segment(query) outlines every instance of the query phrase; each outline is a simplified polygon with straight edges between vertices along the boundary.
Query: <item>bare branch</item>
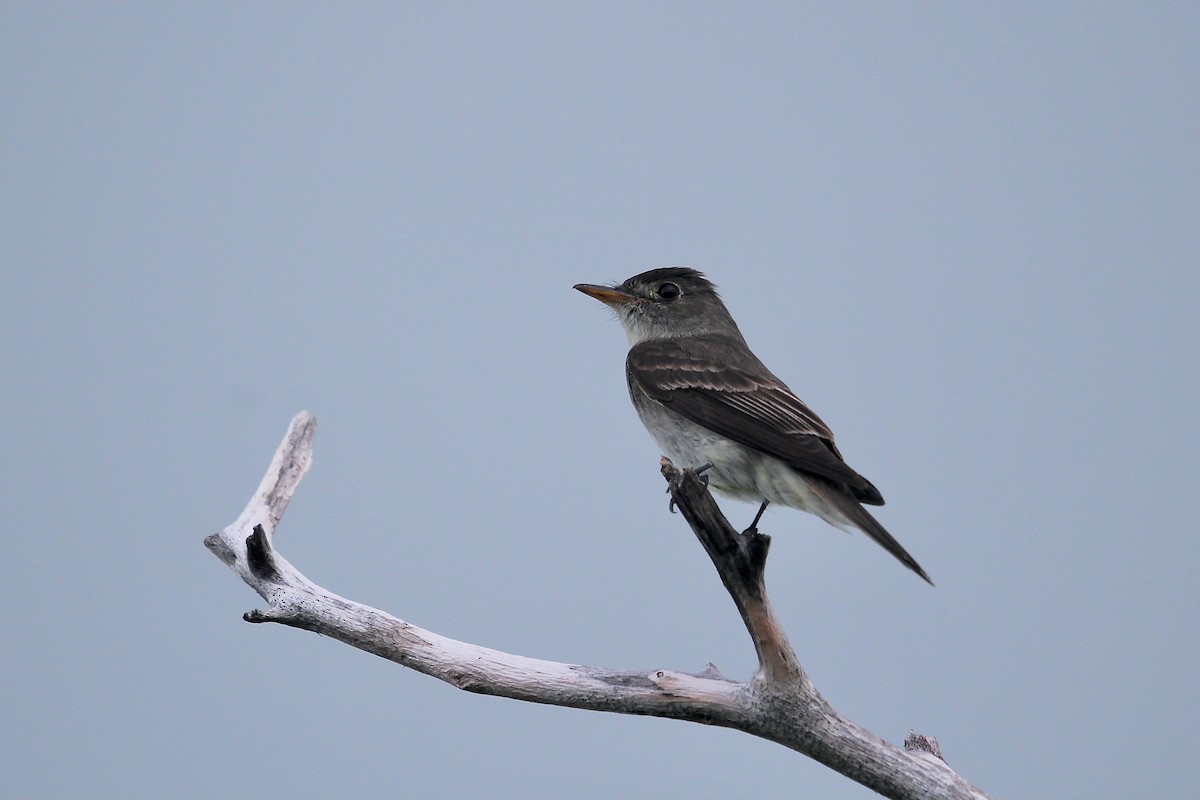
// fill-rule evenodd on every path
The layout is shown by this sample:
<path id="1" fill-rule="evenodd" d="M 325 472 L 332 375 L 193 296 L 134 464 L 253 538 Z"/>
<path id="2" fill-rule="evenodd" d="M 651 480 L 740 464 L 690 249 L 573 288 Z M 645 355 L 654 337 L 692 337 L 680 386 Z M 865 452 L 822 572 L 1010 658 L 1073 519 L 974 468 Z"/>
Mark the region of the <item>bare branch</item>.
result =
<path id="1" fill-rule="evenodd" d="M 769 603 L 763 577 L 770 538 L 757 533 L 740 534 L 731 527 L 694 471 L 679 471 L 664 458 L 662 468 L 674 501 L 703 545 L 740 612 L 758 654 L 759 668 L 748 682 L 729 681 L 711 664 L 700 674 L 664 669 L 645 671 L 615 670 L 540 660 L 457 641 L 420 628 L 377 609 L 338 596 L 312 583 L 274 549 L 274 532 L 288 502 L 311 463 L 315 419 L 303 411 L 295 417 L 260 486 L 236 522 L 205 539 L 205 545 L 268 602 L 268 608 L 245 613 L 248 622 L 273 622 L 317 632 L 473 692 L 576 708 L 665 717 L 732 728 L 776 742 L 811 757 L 889 798 L 987 798 L 942 762 L 935 740 L 911 733 L 903 749 L 890 744 L 842 717 L 819 695 L 803 671 Z"/>
<path id="2" fill-rule="evenodd" d="M 754 644 L 759 661 L 760 676 L 768 680 L 794 682 L 812 690 L 774 614 L 767 597 L 764 579 L 765 566 L 771 538 L 756 531 L 740 533 L 733 528 L 718 507 L 703 481 L 691 470 L 681 472 L 664 456 L 661 460 L 661 470 L 668 483 L 673 503 L 680 511 L 709 555 L 740 613 Z"/>

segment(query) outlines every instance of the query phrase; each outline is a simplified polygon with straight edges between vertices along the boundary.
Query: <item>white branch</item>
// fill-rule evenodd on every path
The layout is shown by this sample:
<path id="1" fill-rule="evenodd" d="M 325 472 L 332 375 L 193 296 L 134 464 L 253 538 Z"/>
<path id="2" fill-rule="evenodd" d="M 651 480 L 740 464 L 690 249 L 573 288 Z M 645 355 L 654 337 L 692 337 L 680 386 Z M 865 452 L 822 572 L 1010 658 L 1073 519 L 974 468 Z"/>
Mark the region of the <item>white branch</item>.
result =
<path id="1" fill-rule="evenodd" d="M 807 755 L 886 796 L 896 798 L 987 798 L 946 766 L 934 740 L 911 733 L 903 750 L 886 742 L 842 717 L 816 692 L 800 667 L 767 601 L 761 579 L 769 539 L 734 533 L 694 474 L 663 464 L 674 499 L 703 543 L 740 610 L 760 657 L 760 668 L 747 683 L 725 680 L 713 667 L 699 675 L 674 670 L 622 671 L 540 660 L 457 641 L 420 628 L 374 608 L 340 597 L 314 584 L 273 549 L 274 532 L 291 496 L 311 464 L 315 419 L 303 411 L 294 418 L 260 486 L 236 522 L 205 539 L 205 544 L 269 604 L 265 611 L 251 611 L 243 616 L 249 622 L 274 622 L 321 633 L 469 691 L 568 707 L 675 718 L 736 729 L 780 743 Z"/>

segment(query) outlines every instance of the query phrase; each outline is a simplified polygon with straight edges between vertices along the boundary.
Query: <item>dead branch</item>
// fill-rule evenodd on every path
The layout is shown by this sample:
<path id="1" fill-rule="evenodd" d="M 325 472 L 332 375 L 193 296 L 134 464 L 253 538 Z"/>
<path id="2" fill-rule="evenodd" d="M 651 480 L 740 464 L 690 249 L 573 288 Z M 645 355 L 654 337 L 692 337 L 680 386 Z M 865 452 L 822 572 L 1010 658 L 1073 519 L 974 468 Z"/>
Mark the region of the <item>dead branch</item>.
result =
<path id="1" fill-rule="evenodd" d="M 545 661 L 460 642 L 420 628 L 377 609 L 338 596 L 312 583 L 273 547 L 274 534 L 288 502 L 311 464 L 315 419 L 303 411 L 294 418 L 260 486 L 236 522 L 206 538 L 204 544 L 265 600 L 268 608 L 245 613 L 247 622 L 273 622 L 320 633 L 470 691 L 568 707 L 673 718 L 736 729 L 789 747 L 890 798 L 982 799 L 987 796 L 954 773 L 943 761 L 935 739 L 911 733 L 900 749 L 842 717 L 822 698 L 805 675 L 768 601 L 763 575 L 770 539 L 759 533 L 740 534 L 730 526 L 702 482 L 691 470 L 680 471 L 664 458 L 661 468 L 674 502 L 703 545 L 742 616 L 758 656 L 759 668 L 747 682 L 730 681 L 711 668 L 697 674 L 677 670 L 627 671 Z"/>

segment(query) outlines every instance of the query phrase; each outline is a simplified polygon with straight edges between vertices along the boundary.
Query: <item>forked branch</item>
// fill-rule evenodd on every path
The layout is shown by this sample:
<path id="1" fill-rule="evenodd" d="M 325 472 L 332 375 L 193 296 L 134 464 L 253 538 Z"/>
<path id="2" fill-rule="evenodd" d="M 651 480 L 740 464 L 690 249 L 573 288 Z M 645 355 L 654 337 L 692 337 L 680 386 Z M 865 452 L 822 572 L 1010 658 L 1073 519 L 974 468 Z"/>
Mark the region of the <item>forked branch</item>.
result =
<path id="1" fill-rule="evenodd" d="M 324 634 L 469 691 L 569 707 L 672 718 L 737 729 L 788 746 L 891 798 L 986 798 L 943 763 L 934 740 L 911 734 L 903 749 L 888 743 L 842 717 L 819 695 L 808 680 L 770 606 L 762 577 L 770 538 L 757 533 L 739 533 L 731 527 L 694 471 L 680 471 L 664 459 L 661 467 L 673 499 L 709 555 L 740 612 L 759 656 L 759 670 L 746 682 L 729 681 L 711 667 L 700 674 L 666 669 L 643 671 L 616 670 L 539 660 L 460 642 L 420 628 L 377 609 L 338 596 L 313 583 L 274 549 L 274 534 L 288 502 L 311 463 L 315 419 L 303 411 L 295 417 L 260 486 L 237 521 L 205 539 L 205 545 L 265 600 L 268 608 L 243 615 L 249 622 L 274 622 Z"/>

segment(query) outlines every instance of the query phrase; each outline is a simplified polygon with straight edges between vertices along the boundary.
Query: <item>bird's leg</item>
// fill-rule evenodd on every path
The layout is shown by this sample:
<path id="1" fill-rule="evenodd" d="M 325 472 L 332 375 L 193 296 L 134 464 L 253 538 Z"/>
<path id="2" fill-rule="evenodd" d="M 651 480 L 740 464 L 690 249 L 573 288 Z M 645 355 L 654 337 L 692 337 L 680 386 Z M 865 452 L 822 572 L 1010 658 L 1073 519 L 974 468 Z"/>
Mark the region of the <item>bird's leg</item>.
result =
<path id="1" fill-rule="evenodd" d="M 750 526 L 742 532 L 744 535 L 757 533 L 757 525 L 763 514 L 768 506 L 770 501 L 764 499 Z"/>

